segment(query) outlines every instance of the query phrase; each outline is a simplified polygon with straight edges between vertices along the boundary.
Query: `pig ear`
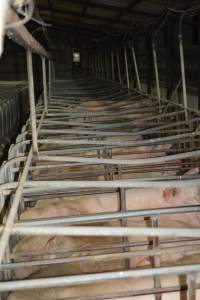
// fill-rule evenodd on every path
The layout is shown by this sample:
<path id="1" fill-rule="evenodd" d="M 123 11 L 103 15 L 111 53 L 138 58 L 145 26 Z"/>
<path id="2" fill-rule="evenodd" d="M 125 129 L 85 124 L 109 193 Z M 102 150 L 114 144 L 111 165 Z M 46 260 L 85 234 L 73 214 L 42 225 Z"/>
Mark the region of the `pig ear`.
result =
<path id="1" fill-rule="evenodd" d="M 197 168 L 193 168 L 186 172 L 185 175 L 198 175 L 199 173 L 199 167 L 195 167 Z"/>
<path id="2" fill-rule="evenodd" d="M 177 189 L 175 188 L 172 188 L 168 189 L 164 189 L 163 192 L 163 197 L 165 201 L 169 201 L 175 197 L 177 193 Z"/>

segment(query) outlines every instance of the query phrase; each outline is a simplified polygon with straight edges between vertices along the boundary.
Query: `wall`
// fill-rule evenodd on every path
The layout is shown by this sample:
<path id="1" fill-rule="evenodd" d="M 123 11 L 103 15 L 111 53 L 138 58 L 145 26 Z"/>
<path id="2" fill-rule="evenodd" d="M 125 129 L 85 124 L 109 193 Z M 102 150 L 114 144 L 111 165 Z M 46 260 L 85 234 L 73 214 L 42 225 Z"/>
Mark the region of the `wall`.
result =
<path id="1" fill-rule="evenodd" d="M 78 72 L 80 74 L 84 74 L 89 72 L 89 63 L 90 49 L 89 51 L 90 45 L 90 40 L 87 38 L 78 34 L 63 31 L 59 31 L 54 29 L 50 29 L 48 33 L 49 37 L 51 41 L 51 51 L 54 59 L 55 73 L 56 78 L 65 78 L 73 76 L 74 72 Z M 81 64 L 79 69 L 75 68 L 75 66 L 72 61 L 72 57 L 73 49 L 80 49 L 81 57 Z"/>

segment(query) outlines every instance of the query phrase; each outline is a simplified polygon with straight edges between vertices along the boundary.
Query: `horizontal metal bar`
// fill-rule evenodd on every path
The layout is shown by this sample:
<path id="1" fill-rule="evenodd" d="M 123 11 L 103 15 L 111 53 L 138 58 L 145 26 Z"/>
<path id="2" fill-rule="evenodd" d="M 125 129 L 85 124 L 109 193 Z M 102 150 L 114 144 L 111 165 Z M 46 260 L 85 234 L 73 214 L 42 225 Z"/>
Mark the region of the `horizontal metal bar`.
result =
<path id="1" fill-rule="evenodd" d="M 71 224 L 90 223 L 94 222 L 96 223 L 100 221 L 104 222 L 105 221 L 119 219 L 129 218 L 142 217 L 148 217 L 166 215 L 191 213 L 195 213 L 200 212 L 200 205 L 194 206 L 175 207 L 167 208 L 159 208 L 155 209 L 143 210 L 120 212 L 105 213 L 101 214 L 101 213 L 89 215 L 78 216 L 74 216 L 70 217 L 71 216 L 56 218 L 41 219 L 31 220 L 25 220 L 14 224 L 14 226 L 36 226 L 66 224 Z"/>
<path id="2" fill-rule="evenodd" d="M 108 164 L 113 165 L 111 164 L 118 165 L 144 165 L 160 163 L 177 160 L 189 158 L 198 157 L 200 156 L 200 150 L 196 150 L 196 151 L 187 152 L 179 154 L 170 155 L 166 156 L 142 159 L 131 159 L 127 160 L 111 159 L 102 159 L 94 158 L 74 157 L 54 156 L 43 156 L 39 155 L 37 159 L 39 161 L 45 161 L 72 162 L 86 163 L 101 164 Z"/>
<path id="3" fill-rule="evenodd" d="M 196 187 L 200 185 L 200 178 L 189 180 L 189 179 L 183 181 L 181 176 L 180 176 L 180 180 L 164 181 L 157 181 L 127 180 L 103 181 L 29 181 L 25 182 L 24 187 L 24 192 L 27 194 L 46 190 L 50 191 L 53 190 L 57 190 L 77 188 L 103 188 L 101 189 L 108 188 L 145 188 L 149 187 L 160 188 L 193 187 Z M 10 182 L 12 183 L 7 183 L 0 185 L 0 191 L 2 192 L 7 190 L 11 190 L 16 188 L 18 184 L 17 182 Z"/>
<path id="4" fill-rule="evenodd" d="M 145 228 L 135 227 L 137 228 L 129 227 L 100 227 L 96 226 L 90 227 L 79 226 L 71 227 L 73 226 L 68 227 L 56 226 L 55 227 L 51 226 L 44 226 L 40 227 L 36 226 L 17 226 L 11 228 L 11 235 L 24 235 L 35 236 L 40 235 L 71 236 L 94 236 L 98 237 L 105 236 L 113 236 L 117 237 L 128 236 L 140 237 L 144 236 L 153 237 L 157 236 L 160 237 L 171 237 L 200 238 L 200 229 L 196 228 L 153 228 L 154 227 L 149 228 Z M 0 233 L 4 229 L 4 225 L 0 227 Z"/>
<path id="5" fill-rule="evenodd" d="M 150 269 L 145 269 L 126 271 L 99 273 L 79 275 L 47 278 L 21 280 L 9 282 L 2 282 L 0 286 L 0 292 L 5 292 L 17 290 L 25 290 L 38 288 L 59 287 L 63 287 L 79 285 L 84 285 L 110 281 L 123 279 L 123 280 L 127 279 L 142 278 L 154 276 L 169 275 L 169 274 L 174 275 L 182 275 L 190 273 L 195 273 L 200 272 L 200 265 L 189 265 L 169 267 L 158 268 Z"/>
<path id="6" fill-rule="evenodd" d="M 200 249 L 200 245 L 195 245 L 195 247 L 190 245 L 186 245 L 184 246 L 170 247 L 162 249 L 146 250 L 140 250 L 123 253 L 122 252 L 116 253 L 112 253 L 93 255 L 88 255 L 72 257 L 61 258 L 38 260 L 20 262 L 16 262 L 7 264 L 0 265 L 0 271 L 9 270 L 14 270 L 27 268 L 47 266 L 52 265 L 66 264 L 73 263 L 86 262 L 93 261 L 91 262 L 104 261 L 113 261 L 121 259 L 125 259 L 135 257 L 141 257 L 139 256 L 145 257 L 157 255 L 167 255 L 173 254 L 178 252 L 183 253 L 186 257 L 186 255 L 190 255 L 199 254 Z"/>

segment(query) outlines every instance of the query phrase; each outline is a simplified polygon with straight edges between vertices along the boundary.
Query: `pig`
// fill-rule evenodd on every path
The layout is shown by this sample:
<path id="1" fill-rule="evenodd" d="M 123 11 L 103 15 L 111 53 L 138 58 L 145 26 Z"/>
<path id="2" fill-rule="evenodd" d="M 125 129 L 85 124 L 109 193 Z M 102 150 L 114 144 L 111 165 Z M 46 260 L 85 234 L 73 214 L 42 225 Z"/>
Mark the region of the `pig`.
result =
<path id="1" fill-rule="evenodd" d="M 114 159 L 136 159 L 151 158 L 159 156 L 165 156 L 167 151 L 171 148 L 171 144 L 164 144 L 166 145 L 145 146 L 141 146 L 133 148 L 123 148 L 121 149 L 113 148 L 110 156 Z M 177 171 L 177 167 L 171 167 L 170 171 L 165 171 L 165 169 L 158 171 L 154 171 L 154 169 L 150 168 L 145 171 L 138 172 L 134 172 L 134 168 L 130 167 L 128 172 L 124 171 L 119 174 L 118 169 L 117 171 L 118 166 L 111 166 L 111 179 L 115 180 L 120 179 L 128 179 L 157 176 L 170 175 L 175 175 Z M 55 176 L 59 173 L 59 177 L 66 172 L 72 172 L 72 176 L 74 171 L 83 171 L 81 172 L 93 171 L 97 172 L 99 171 L 104 173 L 105 172 L 101 169 L 105 166 L 100 165 L 98 166 L 89 165 L 85 166 L 81 166 L 78 168 L 69 167 L 67 168 L 57 168 L 42 170 L 37 170 L 32 172 L 32 174 L 36 179 L 39 174 L 47 174 L 52 171 Z M 90 158 L 98 157 L 103 158 L 108 158 L 103 151 L 99 152 L 94 150 L 92 151 L 87 151 L 74 154 L 68 154 L 68 156 L 78 156 Z M 102 180 L 107 179 L 107 171 L 104 175 L 90 175 L 97 180 Z M 51 161 L 53 162 L 39 162 L 35 164 L 38 165 L 43 166 L 47 165 L 52 164 L 56 165 L 61 163 Z M 126 138 L 130 141 L 130 137 L 124 137 L 123 137 L 122 141 L 126 141 Z M 117 137 L 112 137 L 110 141 L 115 141 Z M 134 139 L 140 140 L 142 137 L 134 137 Z M 179 165 L 180 161 L 175 161 L 176 165 Z M 90 180 L 92 177 L 84 178 Z M 165 167 L 167 167 L 167 163 L 165 163 Z M 132 168 L 133 172 L 130 172 Z"/>
<path id="2" fill-rule="evenodd" d="M 18 291 L 10 293 L 7 300 L 36 300 L 53 300 L 72 299 L 75 297 L 83 297 L 81 298 L 93 297 L 93 299 L 101 295 L 107 295 L 106 299 L 113 299 L 112 295 L 127 293 L 133 294 L 138 291 L 146 289 L 150 289 L 154 288 L 154 280 L 151 276 L 146 278 L 119 280 L 105 282 L 93 284 L 81 285 L 76 286 L 62 287 L 43 289 L 38 289 L 23 291 Z M 183 276 L 169 275 L 160 276 L 161 286 L 164 287 L 178 286 L 185 285 L 185 279 Z M 164 294 L 162 297 L 163 300 L 180 300 L 184 294 L 184 292 L 175 292 Z M 145 300 L 155 300 L 155 296 L 150 294 L 150 295 L 143 296 L 117 297 L 114 299 Z M 200 298 L 200 292 L 198 289 L 196 292 L 196 299 L 199 300 Z M 197 281 L 199 284 L 200 278 L 199 273 L 197 277 Z"/>
<path id="3" fill-rule="evenodd" d="M 105 194 L 101 194 L 65 197 L 49 201 L 47 200 L 42 200 L 38 201 L 35 207 L 28 209 L 21 215 L 21 219 L 25 220 L 30 219 L 36 219 L 52 217 L 56 217 L 82 214 L 110 212 L 115 211 L 119 211 L 120 207 L 120 197 L 119 193 L 109 193 Z M 192 205 L 199 205 L 200 199 L 198 187 L 186 188 L 183 187 L 179 188 L 170 189 L 160 188 L 147 188 L 143 189 L 139 188 L 125 190 L 126 202 L 126 210 L 137 210 L 158 208 L 173 207 Z M 199 216 L 196 212 L 196 214 L 186 214 L 183 219 L 182 215 L 161 216 L 161 219 L 183 221 L 194 226 L 198 226 L 200 221 Z"/>
<path id="4" fill-rule="evenodd" d="M 26 261 L 24 254 L 27 253 L 28 259 L 34 260 L 37 259 L 53 259 L 57 257 L 71 257 L 91 255 L 99 254 L 112 253 L 123 251 L 122 247 L 112 248 L 114 246 L 122 244 L 122 238 L 118 237 L 73 237 L 43 236 L 45 237 L 38 236 L 36 237 L 25 237 L 18 242 L 13 252 L 17 255 L 15 261 Z M 62 276 L 67 275 L 68 270 L 72 264 L 62 264 L 62 267 L 55 265 L 40 268 L 40 267 L 21 269 L 15 271 L 15 279 L 23 279 L 33 274 L 37 275 L 38 271 L 42 277 L 49 276 Z M 116 269 L 115 270 L 123 269 L 125 264 L 124 259 L 117 259 L 113 265 L 113 261 L 101 261 L 101 262 L 91 259 L 91 262 L 79 262 L 83 270 L 90 272 L 105 271 Z M 134 268 L 147 266 L 152 264 L 151 258 L 139 255 L 137 256 L 132 256 L 129 260 L 130 267 Z M 160 262 L 172 262 L 185 257 L 186 253 L 180 251 L 169 254 L 163 254 L 160 258 Z M 160 221 L 160 227 L 177 228 L 190 227 L 190 225 L 181 222 L 173 221 Z M 128 220 L 127 225 L 129 227 L 142 227 L 149 226 L 148 221 L 140 220 Z M 126 240 L 132 244 L 138 242 L 146 242 L 145 250 L 148 245 L 149 238 L 141 237 L 130 237 Z M 99 226 L 120 226 L 120 221 L 114 221 L 109 223 L 100 223 Z M 185 242 L 178 241 L 178 246 L 185 246 Z M 63 254 L 55 253 L 59 250 L 63 250 Z M 71 250 L 82 250 L 81 254 Z M 169 247 L 171 245 L 165 242 L 165 247 Z M 40 255 L 40 253 L 49 253 L 50 250 L 51 254 Z M 101 246 L 103 249 L 102 251 L 96 249 Z M 160 241 L 165 241 L 165 238 L 160 238 Z M 97 250 L 88 250 L 92 248 Z M 37 253 L 37 257 L 33 255 Z M 92 224 L 95 226 L 99 224 Z M 173 245 L 176 245 L 175 241 Z M 74 268 L 74 273 L 76 269 Z"/>
<path id="5" fill-rule="evenodd" d="M 81 105 L 81 110 L 84 109 L 90 112 L 107 111 L 113 110 L 114 109 L 118 109 L 118 108 L 130 106 L 130 102 L 124 101 L 117 101 L 113 102 L 103 101 L 89 101 L 87 102 L 83 102 Z"/>

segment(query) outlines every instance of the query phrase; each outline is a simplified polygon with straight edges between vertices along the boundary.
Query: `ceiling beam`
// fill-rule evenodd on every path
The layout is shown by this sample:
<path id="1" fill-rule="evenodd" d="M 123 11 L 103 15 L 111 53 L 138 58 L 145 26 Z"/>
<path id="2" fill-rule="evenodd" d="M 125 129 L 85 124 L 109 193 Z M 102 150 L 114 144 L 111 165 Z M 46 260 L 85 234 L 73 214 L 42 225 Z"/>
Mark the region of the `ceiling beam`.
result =
<path id="1" fill-rule="evenodd" d="M 75 17 L 86 18 L 103 22 L 109 22 L 109 18 L 107 18 L 100 16 L 92 15 L 87 13 L 83 14 L 81 13 L 83 12 L 79 12 L 63 9 L 56 9 L 55 7 L 54 11 L 55 13 L 59 13 L 60 14 L 73 16 Z M 39 8 L 40 12 L 49 11 L 51 10 L 47 7 L 45 6 L 38 5 L 38 10 Z M 123 20 L 116 20 L 114 23 L 112 20 L 112 23 L 124 24 L 125 25 L 131 23 Z"/>
<path id="2" fill-rule="evenodd" d="M 61 32 L 64 32 L 68 34 L 80 34 L 81 36 L 82 37 L 90 39 L 90 40 L 94 38 L 101 37 L 102 37 L 102 32 L 100 36 L 100 33 L 95 31 L 91 31 L 89 32 L 85 30 L 81 27 L 68 24 L 65 24 L 61 22 L 55 21 L 55 22 L 54 26 L 50 29 L 49 29 L 50 31 L 53 30 Z"/>
<path id="3" fill-rule="evenodd" d="M 108 28 L 104 26 L 91 25 L 84 22 L 73 23 L 75 21 L 64 18 L 61 18 L 57 16 L 56 17 L 53 21 L 53 27 L 55 23 L 56 24 L 59 24 L 66 27 L 68 26 L 72 26 L 75 28 L 79 28 L 83 30 L 87 30 L 87 32 L 94 32 L 96 33 L 105 35 L 106 33 L 109 34 L 116 34 L 118 30 L 118 34 L 119 33 L 119 29 L 114 29 L 116 28 L 110 27 L 108 32 Z M 43 15 L 42 17 L 44 21 L 52 23 L 52 19 L 50 15 L 49 16 L 45 16 Z"/>
<path id="4" fill-rule="evenodd" d="M 83 15 L 85 15 L 89 7 L 91 0 L 85 0 L 84 6 L 82 12 Z"/>
<path id="5" fill-rule="evenodd" d="M 131 10 L 143 0 L 132 0 L 130 4 L 128 5 L 118 13 L 116 17 L 111 20 L 112 21 L 108 23 L 111 24 L 112 24 L 116 22 L 117 20 L 119 23 L 120 18 L 121 18 L 125 15 L 130 13 L 130 9 Z"/>
<path id="6" fill-rule="evenodd" d="M 105 10 L 110 11 L 114 13 L 119 13 L 124 9 L 122 8 L 117 6 L 104 4 L 96 3 L 90 1 L 88 8 L 92 8 Z M 146 17 L 155 17 L 159 15 L 156 13 L 140 11 L 133 9 L 135 10 L 131 10 L 131 8 L 128 13 L 131 15 L 140 15 Z M 68 3 L 79 6 L 83 4 L 83 1 L 81 0 L 59 0 L 59 3 L 62 3 L 66 5 L 66 3 Z"/>

